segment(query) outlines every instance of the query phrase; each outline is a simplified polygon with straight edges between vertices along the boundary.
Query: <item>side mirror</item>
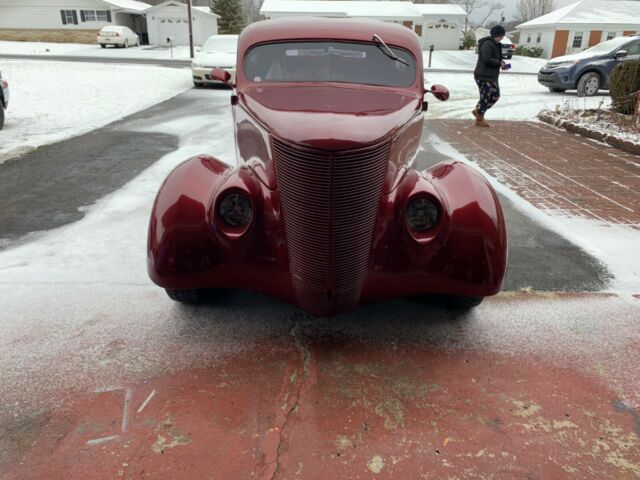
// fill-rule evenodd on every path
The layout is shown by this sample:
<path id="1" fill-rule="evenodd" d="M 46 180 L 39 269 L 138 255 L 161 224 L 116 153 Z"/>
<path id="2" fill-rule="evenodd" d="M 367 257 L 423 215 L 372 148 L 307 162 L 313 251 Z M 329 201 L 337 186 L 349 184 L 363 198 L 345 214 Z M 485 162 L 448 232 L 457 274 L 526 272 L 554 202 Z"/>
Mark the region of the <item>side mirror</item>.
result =
<path id="1" fill-rule="evenodd" d="M 431 86 L 430 90 L 425 91 L 425 93 L 430 93 L 436 98 L 441 101 L 445 101 L 449 99 L 450 95 L 449 89 L 442 85 L 435 84 Z"/>
<path id="2" fill-rule="evenodd" d="M 210 75 L 213 79 L 221 82 L 228 86 L 233 86 L 231 83 L 231 74 L 227 71 L 221 68 L 216 68 L 211 71 Z"/>
<path id="3" fill-rule="evenodd" d="M 615 53 L 615 59 L 617 59 L 624 58 L 628 56 L 628 52 L 625 50 L 619 50 L 619 51 Z"/>

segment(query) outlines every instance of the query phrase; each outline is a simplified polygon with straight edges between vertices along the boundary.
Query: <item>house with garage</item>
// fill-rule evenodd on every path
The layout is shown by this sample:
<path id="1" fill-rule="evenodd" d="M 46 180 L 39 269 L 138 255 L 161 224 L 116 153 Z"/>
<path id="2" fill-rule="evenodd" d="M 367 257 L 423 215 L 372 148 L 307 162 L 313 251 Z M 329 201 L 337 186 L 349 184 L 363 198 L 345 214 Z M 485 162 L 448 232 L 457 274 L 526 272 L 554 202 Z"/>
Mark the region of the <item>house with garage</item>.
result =
<path id="1" fill-rule="evenodd" d="M 544 58 L 552 58 L 581 51 L 607 40 L 622 36 L 627 36 L 640 32 L 640 1 L 634 0 L 583 0 L 571 4 L 547 14 L 516 26 L 520 32 L 519 45 L 542 47 Z"/>
<path id="2" fill-rule="evenodd" d="M 333 0 L 264 0 L 259 13 L 268 19 L 292 16 L 312 16 L 346 18 L 365 18 L 401 24 L 413 30 L 420 38 L 424 49 L 428 49 L 432 44 L 435 49 L 446 50 L 458 49 L 461 28 L 464 24 L 466 13 L 459 5 L 439 4 L 415 4 L 409 1 Z"/>
<path id="3" fill-rule="evenodd" d="M 114 25 L 127 26 L 139 35 L 144 44 L 147 37 L 147 26 L 144 13 L 151 5 L 135 0 L 0 0 L 0 40 L 59 42 L 95 43 L 97 33 L 103 26 Z"/>
<path id="4" fill-rule="evenodd" d="M 168 43 L 166 39 L 171 39 L 173 45 L 189 45 L 188 28 L 188 9 L 186 4 L 176 0 L 169 0 L 149 8 L 145 12 L 149 36 L 149 44 L 160 45 Z M 218 15 L 212 12 L 210 8 L 194 6 L 192 10 L 192 24 L 194 44 L 201 45 L 211 36 L 218 33 Z"/>

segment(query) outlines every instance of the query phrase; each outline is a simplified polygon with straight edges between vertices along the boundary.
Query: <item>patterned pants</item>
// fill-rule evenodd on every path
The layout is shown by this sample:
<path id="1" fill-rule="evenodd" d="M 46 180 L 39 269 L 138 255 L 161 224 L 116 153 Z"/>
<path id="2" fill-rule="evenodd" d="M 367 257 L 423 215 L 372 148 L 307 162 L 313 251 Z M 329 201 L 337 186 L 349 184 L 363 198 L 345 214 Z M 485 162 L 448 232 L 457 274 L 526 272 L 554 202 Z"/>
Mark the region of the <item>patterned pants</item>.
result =
<path id="1" fill-rule="evenodd" d="M 477 79 L 475 79 L 476 83 L 478 86 L 480 94 L 480 99 L 476 107 L 478 112 L 482 115 L 496 103 L 500 98 L 500 88 L 497 81 L 488 81 Z"/>

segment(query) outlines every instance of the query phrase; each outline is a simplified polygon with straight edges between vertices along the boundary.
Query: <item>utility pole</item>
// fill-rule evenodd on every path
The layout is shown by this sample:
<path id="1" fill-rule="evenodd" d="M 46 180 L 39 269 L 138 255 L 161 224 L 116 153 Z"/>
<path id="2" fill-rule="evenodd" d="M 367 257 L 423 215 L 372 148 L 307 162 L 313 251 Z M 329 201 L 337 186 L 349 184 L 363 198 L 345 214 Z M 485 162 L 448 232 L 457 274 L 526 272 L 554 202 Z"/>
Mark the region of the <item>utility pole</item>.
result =
<path id="1" fill-rule="evenodd" d="M 187 0 L 188 18 L 189 38 L 190 54 L 190 58 L 194 59 L 194 50 L 193 37 L 192 14 L 192 5 L 191 0 Z"/>

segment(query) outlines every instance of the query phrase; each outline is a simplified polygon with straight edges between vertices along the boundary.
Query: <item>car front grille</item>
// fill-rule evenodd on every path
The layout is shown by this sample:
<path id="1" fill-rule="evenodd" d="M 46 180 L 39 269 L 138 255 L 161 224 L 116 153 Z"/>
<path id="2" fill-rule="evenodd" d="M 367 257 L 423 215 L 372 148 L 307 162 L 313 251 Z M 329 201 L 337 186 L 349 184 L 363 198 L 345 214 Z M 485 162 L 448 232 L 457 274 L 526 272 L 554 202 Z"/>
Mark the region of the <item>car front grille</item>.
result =
<path id="1" fill-rule="evenodd" d="M 377 212 L 389 154 L 389 142 L 359 149 L 332 152 L 295 145 L 274 139 L 273 148 L 278 188 L 281 200 L 293 284 L 299 306 L 315 314 L 324 315 L 340 310 L 352 308 L 357 305 L 367 273 Z"/>

